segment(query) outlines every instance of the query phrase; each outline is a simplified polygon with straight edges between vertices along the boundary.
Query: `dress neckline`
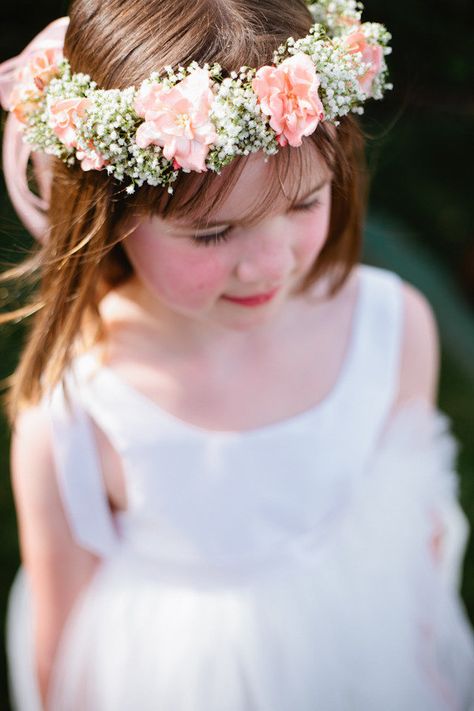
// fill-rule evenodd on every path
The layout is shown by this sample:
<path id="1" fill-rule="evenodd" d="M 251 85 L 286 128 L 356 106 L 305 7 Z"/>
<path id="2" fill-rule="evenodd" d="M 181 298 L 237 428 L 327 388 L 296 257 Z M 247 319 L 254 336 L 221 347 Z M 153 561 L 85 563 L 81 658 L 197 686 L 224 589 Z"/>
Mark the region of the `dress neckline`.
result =
<path id="1" fill-rule="evenodd" d="M 350 381 L 357 359 L 368 290 L 368 276 L 365 264 L 359 264 L 357 292 L 350 330 L 349 342 L 335 383 L 327 395 L 313 406 L 295 414 L 258 427 L 241 430 L 222 430 L 206 428 L 182 419 L 165 409 L 154 400 L 123 378 L 111 367 L 102 363 L 93 349 L 80 354 L 76 359 L 92 365 L 93 377 L 98 378 L 114 392 L 118 391 L 138 403 L 148 411 L 150 417 L 157 417 L 171 426 L 198 437 L 215 438 L 248 438 L 277 433 L 286 428 L 297 427 L 312 418 L 325 416 L 330 409 L 341 396 Z"/>

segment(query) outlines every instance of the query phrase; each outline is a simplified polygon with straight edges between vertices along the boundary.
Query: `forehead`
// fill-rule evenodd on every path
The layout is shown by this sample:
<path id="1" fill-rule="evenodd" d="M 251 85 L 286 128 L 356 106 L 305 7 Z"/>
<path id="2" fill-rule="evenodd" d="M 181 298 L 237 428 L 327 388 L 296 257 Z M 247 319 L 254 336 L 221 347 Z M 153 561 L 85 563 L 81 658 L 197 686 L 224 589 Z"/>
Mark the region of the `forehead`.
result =
<path id="1" fill-rule="evenodd" d="M 245 165 L 238 181 L 218 212 L 225 212 L 236 207 L 244 212 L 255 204 L 261 201 L 266 189 L 277 182 L 279 187 L 277 191 L 278 198 L 278 204 L 283 204 L 287 201 L 293 199 L 299 195 L 303 195 L 314 185 L 325 177 L 324 164 L 321 159 L 311 162 L 311 167 L 302 165 L 302 170 L 298 172 L 296 162 L 289 162 L 287 174 L 283 176 L 276 174 L 271 164 L 272 156 L 265 162 L 264 154 L 261 152 L 251 155 Z"/>
<path id="2" fill-rule="evenodd" d="M 213 180 L 210 187 L 203 194 L 195 209 L 189 214 L 175 214 L 166 218 L 166 222 L 172 226 L 189 226 L 196 228 L 227 223 L 237 221 L 250 224 L 278 211 L 287 208 L 289 204 L 303 198 L 314 188 L 330 176 L 329 170 L 316 148 L 308 145 L 306 150 L 296 154 L 299 148 L 291 147 L 288 160 L 277 163 L 277 155 L 267 156 L 262 150 L 251 154 L 242 161 L 236 180 L 232 181 L 231 189 L 219 200 L 215 200 L 220 188 L 219 180 L 225 179 L 226 166 Z"/>

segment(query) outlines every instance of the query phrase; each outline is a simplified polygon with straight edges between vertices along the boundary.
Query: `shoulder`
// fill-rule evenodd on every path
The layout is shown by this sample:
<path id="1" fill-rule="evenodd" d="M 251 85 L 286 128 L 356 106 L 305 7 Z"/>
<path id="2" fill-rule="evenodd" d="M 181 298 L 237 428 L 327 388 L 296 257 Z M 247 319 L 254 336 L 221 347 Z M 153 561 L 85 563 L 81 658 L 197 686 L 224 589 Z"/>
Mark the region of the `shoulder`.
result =
<path id="1" fill-rule="evenodd" d="M 16 503 L 22 505 L 25 498 L 28 503 L 46 511 L 52 504 L 58 493 L 55 477 L 53 476 L 54 466 L 48 420 L 45 413 L 39 404 L 26 407 L 20 411 L 15 420 L 12 431 L 10 453 L 10 468 L 13 487 Z"/>
<path id="2" fill-rule="evenodd" d="M 400 361 L 399 388 L 395 405 L 399 406 L 409 399 L 420 397 L 433 406 L 437 403 L 439 373 L 440 367 L 440 343 L 438 325 L 432 306 L 426 296 L 416 287 L 408 282 L 401 280 L 402 306 L 402 325 L 400 351 Z"/>

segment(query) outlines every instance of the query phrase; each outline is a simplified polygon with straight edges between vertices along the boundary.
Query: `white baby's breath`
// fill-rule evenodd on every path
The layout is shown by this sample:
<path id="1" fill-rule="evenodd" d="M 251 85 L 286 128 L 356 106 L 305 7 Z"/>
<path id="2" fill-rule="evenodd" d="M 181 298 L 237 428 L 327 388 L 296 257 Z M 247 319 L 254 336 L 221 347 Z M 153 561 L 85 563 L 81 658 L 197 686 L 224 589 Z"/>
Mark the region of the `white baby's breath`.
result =
<path id="1" fill-rule="evenodd" d="M 143 184 L 166 187 L 170 195 L 179 173 L 164 155 L 161 147 L 153 144 L 141 149 L 136 142 L 137 131 L 144 119 L 133 109 L 138 90 L 133 86 L 122 90 L 98 88 L 87 74 L 72 73 L 68 61 L 64 59 L 59 64 L 58 75 L 49 82 L 35 108 L 28 116 L 24 129 L 24 139 L 36 149 L 58 157 L 70 166 L 76 162 L 76 152 L 95 151 L 103 160 L 103 166 L 107 173 L 119 181 L 130 180 L 125 192 L 130 196 Z M 350 112 L 362 115 L 367 97 L 360 87 L 360 79 L 371 66 L 363 60 L 361 52 L 348 52 L 345 39 L 355 27 L 363 33 L 367 43 L 381 45 L 382 51 L 381 69 L 372 82 L 371 98 L 381 99 L 385 91 L 394 87 L 386 81 L 388 72 L 385 57 L 392 52 L 388 44 L 392 35 L 379 23 L 360 22 L 363 5 L 357 0 L 320 0 L 308 6 L 314 21 L 307 35 L 299 39 L 290 36 L 272 55 L 275 68 L 289 57 L 298 53 L 306 54 L 312 61 L 319 80 L 318 94 L 324 110 L 324 120 L 339 126 L 338 118 Z M 238 155 L 245 155 L 262 150 L 266 154 L 265 161 L 279 150 L 276 131 L 270 126 L 270 118 L 262 112 L 258 98 L 251 85 L 257 69 L 243 66 L 226 74 L 218 63 L 200 65 L 195 60 L 186 67 L 165 65 L 160 72 L 154 71 L 141 85 L 141 89 L 158 84 L 169 90 L 197 69 L 205 69 L 209 75 L 213 98 L 209 116 L 216 133 L 216 140 L 209 148 L 205 164 L 207 168 L 218 173 Z M 89 98 L 87 109 L 81 117 L 76 117 L 76 146 L 67 148 L 50 126 L 50 108 L 58 99 Z"/>

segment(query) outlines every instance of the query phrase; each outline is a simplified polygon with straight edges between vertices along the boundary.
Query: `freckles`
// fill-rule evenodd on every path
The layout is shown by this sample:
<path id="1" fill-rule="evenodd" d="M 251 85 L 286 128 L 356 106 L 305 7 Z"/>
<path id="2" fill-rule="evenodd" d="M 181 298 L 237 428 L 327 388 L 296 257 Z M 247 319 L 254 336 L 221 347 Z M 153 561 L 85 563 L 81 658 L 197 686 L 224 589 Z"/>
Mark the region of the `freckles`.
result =
<path id="1" fill-rule="evenodd" d="M 309 266 L 317 258 L 323 247 L 327 237 L 327 223 L 324 219 L 316 218 L 309 223 L 302 232 L 295 249 L 296 256 L 303 266 Z"/>
<path id="2" fill-rule="evenodd" d="M 215 255 L 211 254 L 190 254 L 188 253 L 172 260 L 168 263 L 167 278 L 167 282 L 173 286 L 175 290 L 190 296 L 204 296 L 211 293 L 224 283 L 227 277 L 227 269 Z M 206 247 L 200 248 L 204 251 Z"/>
<path id="3" fill-rule="evenodd" d="M 229 257 L 215 248 L 197 245 L 186 239 L 177 238 L 173 239 L 165 235 L 160 235 L 146 224 L 140 226 L 124 241 L 124 247 L 137 276 L 153 295 L 172 306 L 179 306 L 183 308 L 204 306 L 225 290 L 232 268 Z"/>
<path id="4" fill-rule="evenodd" d="M 223 286 L 227 278 L 228 269 L 223 262 L 210 248 L 199 247 L 178 241 L 174 244 L 169 242 L 156 244 L 153 254 L 140 253 L 141 268 L 145 270 L 148 283 L 155 293 L 170 303 L 185 305 L 203 300 L 212 295 Z"/>

